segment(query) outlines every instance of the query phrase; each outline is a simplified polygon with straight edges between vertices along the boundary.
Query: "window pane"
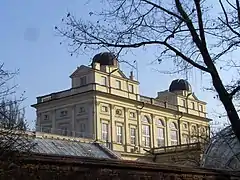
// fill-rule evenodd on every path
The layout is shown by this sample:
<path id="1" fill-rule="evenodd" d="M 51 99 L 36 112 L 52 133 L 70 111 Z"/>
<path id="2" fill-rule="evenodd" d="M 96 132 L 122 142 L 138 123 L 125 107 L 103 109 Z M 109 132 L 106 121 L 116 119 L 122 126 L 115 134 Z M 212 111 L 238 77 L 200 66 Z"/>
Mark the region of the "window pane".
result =
<path id="1" fill-rule="evenodd" d="M 117 80 L 116 81 L 116 87 L 117 89 L 121 89 L 121 81 Z"/>
<path id="2" fill-rule="evenodd" d="M 147 147 L 151 146 L 150 145 L 150 126 L 148 125 L 144 125 L 142 126 L 143 138 L 143 145 Z"/>
<path id="3" fill-rule="evenodd" d="M 133 85 L 129 84 L 129 92 L 134 93 L 134 90 Z"/>
<path id="4" fill-rule="evenodd" d="M 104 141 L 108 141 L 108 124 L 104 123 L 102 123 L 102 140 Z"/>
<path id="5" fill-rule="evenodd" d="M 102 76 L 101 79 L 101 85 L 102 85 L 106 86 L 107 84 L 107 80 L 105 76 Z"/>
<path id="6" fill-rule="evenodd" d="M 131 139 L 130 140 L 131 144 L 136 145 L 136 129 L 134 128 L 130 128 L 130 137 Z"/>
<path id="7" fill-rule="evenodd" d="M 165 146 L 164 130 L 163 128 L 157 128 L 157 146 L 160 147 Z"/>
<path id="8" fill-rule="evenodd" d="M 82 77 L 80 79 L 80 86 L 86 85 L 86 76 Z"/>
<path id="9" fill-rule="evenodd" d="M 117 126 L 117 143 L 122 143 L 122 126 Z"/>

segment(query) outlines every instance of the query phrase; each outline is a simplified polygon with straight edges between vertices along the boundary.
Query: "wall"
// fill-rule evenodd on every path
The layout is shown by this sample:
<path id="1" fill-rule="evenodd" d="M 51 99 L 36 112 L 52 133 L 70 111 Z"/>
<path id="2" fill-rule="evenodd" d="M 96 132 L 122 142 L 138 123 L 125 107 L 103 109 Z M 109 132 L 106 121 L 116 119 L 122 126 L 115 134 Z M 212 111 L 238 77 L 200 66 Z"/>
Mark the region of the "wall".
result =
<path id="1" fill-rule="evenodd" d="M 191 179 L 200 180 L 235 180 L 240 179 L 240 175 L 238 172 L 234 172 L 221 170 L 217 170 L 194 168 L 188 168 L 180 166 L 174 166 L 163 164 L 144 163 L 136 162 L 121 161 L 111 160 L 97 159 L 87 158 L 77 158 L 73 159 L 65 157 L 51 157 L 37 156 L 35 157 L 30 157 L 23 160 L 21 164 L 16 164 L 11 166 L 7 166 L 4 170 L 1 164 L 1 170 L 3 170 L 0 174 L 0 179 L 9 180 L 21 179 L 28 180 L 52 180 L 56 179 L 60 180 L 79 179 L 96 180 L 94 179 L 103 180 L 121 180 L 119 179 L 130 180 L 162 180 L 160 179 L 169 180 L 175 180 L 179 179 L 184 180 L 193 180 Z"/>
<path id="2" fill-rule="evenodd" d="M 102 139 L 102 123 L 108 124 L 108 137 L 109 147 L 114 150 L 120 152 L 124 152 L 133 153 L 132 156 L 136 156 L 141 153 L 142 154 L 146 153 L 145 149 L 149 150 L 152 148 L 157 147 L 157 128 L 163 128 L 164 132 L 164 136 L 165 144 L 162 146 L 171 146 L 171 132 L 170 132 L 172 123 L 175 123 L 177 130 L 178 144 L 190 143 L 191 135 L 195 134 L 192 127 L 195 127 L 196 132 L 200 135 L 200 131 L 204 128 L 204 134 L 208 134 L 208 122 L 203 120 L 203 119 L 186 115 L 182 116 L 175 114 L 176 112 L 161 108 L 146 105 L 141 109 L 137 107 L 136 103 L 132 102 L 129 100 L 118 99 L 118 98 L 107 95 L 102 94 L 97 96 L 97 135 L 98 135 L 97 139 L 101 141 Z M 146 124 L 150 126 L 150 139 L 151 143 L 150 147 L 143 146 L 142 125 L 142 120 L 145 115 L 150 122 Z M 131 144 L 130 139 L 130 127 L 136 127 L 136 145 Z M 117 142 L 117 126 L 122 126 L 122 139 L 123 137 L 122 143 Z M 130 112 L 134 112 L 137 116 L 134 118 L 130 118 Z M 116 109 L 123 111 L 121 115 L 116 115 Z M 162 120 L 163 126 L 157 124 L 158 120 Z M 188 136 L 188 141 L 183 140 L 186 133 Z M 103 107 L 108 108 L 107 112 L 103 112 Z"/>

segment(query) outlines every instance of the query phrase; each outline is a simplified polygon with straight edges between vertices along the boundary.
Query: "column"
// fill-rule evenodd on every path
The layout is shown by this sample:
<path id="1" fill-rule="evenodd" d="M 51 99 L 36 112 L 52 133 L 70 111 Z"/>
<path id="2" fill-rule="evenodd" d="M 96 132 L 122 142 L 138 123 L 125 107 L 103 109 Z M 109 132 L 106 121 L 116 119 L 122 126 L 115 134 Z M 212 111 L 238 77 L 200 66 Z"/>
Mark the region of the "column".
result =
<path id="1" fill-rule="evenodd" d="M 136 116 L 137 114 L 137 124 L 138 128 L 137 126 L 137 132 L 138 134 L 137 135 L 138 145 L 141 150 L 141 146 L 142 148 L 142 127 L 141 118 L 141 114 L 140 110 L 135 111 L 137 112 Z M 140 149 L 140 153 L 141 151 Z"/>
<path id="2" fill-rule="evenodd" d="M 129 142 L 128 144 L 129 139 L 129 135 L 128 120 L 128 108 L 124 108 L 123 111 L 124 109 L 124 124 L 123 128 L 125 129 L 123 129 L 124 133 L 123 131 L 124 135 L 124 141 L 123 142 L 125 146 L 124 147 L 124 151 L 127 152 L 128 151 L 128 147 L 127 149 Z"/>
<path id="3" fill-rule="evenodd" d="M 56 128 L 56 113 L 55 109 L 51 111 L 51 114 L 52 126 L 51 132 L 54 134 L 56 134 L 57 133 Z"/>
<path id="4" fill-rule="evenodd" d="M 153 149 L 155 147 L 156 139 L 156 131 L 154 130 L 156 130 L 155 126 L 156 128 L 155 115 L 151 114 L 151 120 L 152 118 L 151 123 L 152 124 L 151 137 L 152 141 L 151 146 Z"/>
<path id="5" fill-rule="evenodd" d="M 74 105 L 70 108 L 72 108 L 71 115 L 71 128 L 70 132 L 71 130 L 70 136 L 71 136 L 75 137 L 76 135 L 75 130 L 76 132 L 75 124 L 76 126 L 75 119 L 75 105 Z"/>

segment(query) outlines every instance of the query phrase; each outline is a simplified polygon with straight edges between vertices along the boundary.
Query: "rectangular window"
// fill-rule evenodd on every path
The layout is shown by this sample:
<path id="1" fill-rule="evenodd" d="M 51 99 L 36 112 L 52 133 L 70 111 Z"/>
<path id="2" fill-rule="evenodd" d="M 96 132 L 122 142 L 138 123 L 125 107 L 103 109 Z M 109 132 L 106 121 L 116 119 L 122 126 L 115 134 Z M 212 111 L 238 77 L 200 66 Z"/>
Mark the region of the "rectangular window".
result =
<path id="1" fill-rule="evenodd" d="M 86 76 L 84 76 L 80 78 L 80 86 L 82 86 L 86 85 Z"/>
<path id="2" fill-rule="evenodd" d="M 101 79 L 101 85 L 106 86 L 107 86 L 107 78 L 104 76 L 102 76 Z"/>
<path id="3" fill-rule="evenodd" d="M 107 142 L 108 140 L 108 124 L 106 123 L 102 123 L 102 140 Z"/>
<path id="4" fill-rule="evenodd" d="M 60 117 L 64 117 L 67 116 L 68 112 L 68 111 L 65 110 L 60 112 Z"/>
<path id="5" fill-rule="evenodd" d="M 194 102 L 191 102 L 191 105 L 192 109 L 195 109 L 195 105 Z"/>
<path id="6" fill-rule="evenodd" d="M 148 147 L 150 147 L 150 126 L 148 125 L 144 125 L 142 126 L 143 138 L 143 146 Z"/>
<path id="7" fill-rule="evenodd" d="M 61 129 L 61 133 L 63 136 L 67 136 L 68 132 L 68 128 L 66 127 L 62 127 Z"/>
<path id="8" fill-rule="evenodd" d="M 123 140 L 122 135 L 122 126 L 117 126 L 117 143 L 118 143 L 122 144 Z"/>
<path id="9" fill-rule="evenodd" d="M 203 105 L 200 105 L 199 108 L 200 111 L 203 112 Z"/>
<path id="10" fill-rule="evenodd" d="M 136 128 L 130 128 L 130 142 L 132 145 L 136 145 Z"/>
<path id="11" fill-rule="evenodd" d="M 157 145 L 158 147 L 162 147 L 165 146 L 164 130 L 163 128 L 162 128 L 157 128 Z"/>
<path id="12" fill-rule="evenodd" d="M 80 132 L 85 132 L 85 123 L 80 123 Z"/>
<path id="13" fill-rule="evenodd" d="M 103 105 L 101 107 L 101 111 L 104 112 L 108 112 L 108 107 Z"/>
<path id="14" fill-rule="evenodd" d="M 79 109 L 79 113 L 84 113 L 85 112 L 85 108 L 84 107 L 80 107 Z"/>
<path id="15" fill-rule="evenodd" d="M 117 89 L 121 89 L 121 81 L 117 80 L 116 81 L 116 87 Z"/>
<path id="16" fill-rule="evenodd" d="M 131 84 L 129 84 L 129 91 L 130 93 L 134 93 L 134 86 Z"/>
<path id="17" fill-rule="evenodd" d="M 136 118 L 136 114 L 133 112 L 129 112 L 129 117 L 132 118 Z"/>
<path id="18" fill-rule="evenodd" d="M 44 120 L 49 120 L 49 115 L 44 115 Z"/>
<path id="19" fill-rule="evenodd" d="M 186 102 L 183 98 L 182 100 L 182 106 L 185 107 L 186 107 Z"/>

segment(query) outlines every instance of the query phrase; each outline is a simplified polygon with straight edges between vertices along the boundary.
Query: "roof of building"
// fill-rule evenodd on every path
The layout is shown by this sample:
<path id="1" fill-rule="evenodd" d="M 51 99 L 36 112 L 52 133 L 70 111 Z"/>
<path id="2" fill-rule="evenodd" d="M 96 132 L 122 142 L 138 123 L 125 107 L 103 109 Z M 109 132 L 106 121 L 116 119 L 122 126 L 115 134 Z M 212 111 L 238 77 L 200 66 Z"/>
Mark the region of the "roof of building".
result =
<path id="1" fill-rule="evenodd" d="M 192 91 L 191 86 L 187 80 L 181 79 L 176 79 L 172 81 L 170 85 L 169 90 L 171 92 L 183 90 L 190 91 L 190 92 Z"/>
<path id="2" fill-rule="evenodd" d="M 75 140 L 59 139 L 41 138 L 37 137 L 32 139 L 34 145 L 31 151 L 34 153 L 38 154 L 53 155 L 65 156 L 84 157 L 98 158 L 105 159 L 120 159 L 120 156 L 119 156 L 114 152 L 109 149 L 105 146 L 99 143 L 95 142 L 82 142 Z"/>
<path id="3" fill-rule="evenodd" d="M 203 155 L 203 166 L 207 168 L 216 168 L 236 170 L 240 170 L 240 144 L 237 138 L 233 132 L 231 126 L 227 126 L 227 127 L 223 129 L 219 132 L 213 137 L 212 137 L 210 142 Z"/>
<path id="4" fill-rule="evenodd" d="M 101 52 L 103 53 L 96 54 L 93 58 L 92 63 L 100 63 L 100 65 L 115 65 L 114 63 L 114 59 L 116 62 L 117 58 L 113 53 L 109 52 Z"/>

